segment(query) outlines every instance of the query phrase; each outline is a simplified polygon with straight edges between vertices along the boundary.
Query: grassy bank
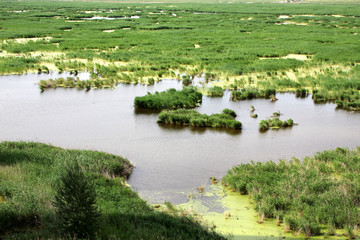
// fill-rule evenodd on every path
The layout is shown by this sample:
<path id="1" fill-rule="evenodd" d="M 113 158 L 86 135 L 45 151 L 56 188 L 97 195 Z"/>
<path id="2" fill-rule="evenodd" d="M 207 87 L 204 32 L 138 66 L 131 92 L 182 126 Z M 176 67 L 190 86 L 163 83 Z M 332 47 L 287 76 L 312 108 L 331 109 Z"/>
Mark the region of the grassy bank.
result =
<path id="1" fill-rule="evenodd" d="M 306 157 L 303 162 L 295 158 L 290 161 L 283 160 L 278 163 L 273 162 L 244 164 L 233 167 L 222 180 L 229 187 L 241 194 L 249 194 L 254 203 L 255 209 L 258 213 L 259 219 L 258 223 L 262 223 L 266 218 L 275 218 L 278 225 L 282 224 L 285 231 L 294 231 L 294 233 L 302 233 L 309 237 L 315 235 L 321 235 L 330 236 L 344 233 L 347 238 L 355 238 L 358 234 L 357 227 L 360 222 L 360 180 L 360 148 L 353 151 L 346 149 L 339 148 L 335 150 L 317 153 L 314 157 Z"/>
<path id="2" fill-rule="evenodd" d="M 78 161 L 86 176 L 90 177 L 95 186 L 97 196 L 96 205 L 100 211 L 100 230 L 97 235 L 97 239 L 175 239 L 222 239 L 222 237 L 202 226 L 194 219 L 180 212 L 167 213 L 154 210 L 125 184 L 125 179 L 130 176 L 133 166 L 128 160 L 122 157 L 93 151 L 67 150 L 52 146 L 38 143 L 14 142 L 1 142 L 0 147 L 0 235 L 1 239 L 53 239 L 58 238 L 55 214 L 52 203 L 54 199 L 54 185 L 59 178 L 65 166 L 74 160 Z"/>

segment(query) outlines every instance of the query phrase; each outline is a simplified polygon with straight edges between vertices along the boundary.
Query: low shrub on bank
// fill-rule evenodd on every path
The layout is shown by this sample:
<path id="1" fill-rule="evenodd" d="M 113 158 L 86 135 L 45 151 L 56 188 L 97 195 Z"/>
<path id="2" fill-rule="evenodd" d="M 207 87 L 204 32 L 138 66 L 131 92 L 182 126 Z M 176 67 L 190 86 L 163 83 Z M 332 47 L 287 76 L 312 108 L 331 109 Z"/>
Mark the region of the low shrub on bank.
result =
<path id="1" fill-rule="evenodd" d="M 345 229 L 345 233 L 350 238 L 354 237 L 354 229 L 360 222 L 360 214 L 359 210 L 360 204 L 360 148 L 354 151 L 340 148 L 335 150 L 318 153 L 313 157 L 306 157 L 303 162 L 295 158 L 290 161 L 281 160 L 277 163 L 273 162 L 242 164 L 232 168 L 223 179 L 223 183 L 242 194 L 249 194 L 254 202 L 255 210 L 262 216 L 269 218 L 276 218 L 278 222 L 282 222 L 285 230 L 292 230 L 303 233 L 308 237 L 312 235 L 319 235 L 325 233 L 329 235 L 334 234 L 335 229 Z"/>
<path id="2" fill-rule="evenodd" d="M 196 127 L 202 127 L 225 128 L 236 129 L 238 130 L 242 128 L 241 122 L 235 120 L 236 114 L 235 112 L 229 109 L 224 109 L 222 113 L 218 114 L 214 114 L 210 115 L 202 114 L 194 110 L 179 109 L 177 110 L 166 110 L 161 112 L 158 118 L 158 123 L 169 124 L 188 125 Z"/>
<path id="3" fill-rule="evenodd" d="M 149 93 L 144 96 L 135 98 L 134 103 L 135 107 L 144 108 L 154 109 L 158 110 L 163 109 L 169 109 L 190 108 L 194 108 L 199 105 L 202 101 L 202 93 L 198 92 L 196 88 L 192 87 L 186 87 L 179 91 L 173 88 L 162 92 L 156 92 L 153 94 Z"/>

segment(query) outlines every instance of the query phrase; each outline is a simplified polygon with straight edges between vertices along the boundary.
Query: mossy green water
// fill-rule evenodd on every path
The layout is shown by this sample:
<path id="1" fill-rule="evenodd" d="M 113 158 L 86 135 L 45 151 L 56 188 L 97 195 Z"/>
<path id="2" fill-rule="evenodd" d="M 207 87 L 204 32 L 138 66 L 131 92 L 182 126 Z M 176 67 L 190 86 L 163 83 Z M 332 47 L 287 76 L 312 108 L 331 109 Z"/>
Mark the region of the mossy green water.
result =
<path id="1" fill-rule="evenodd" d="M 179 205 L 181 207 L 185 209 L 190 209 L 201 216 L 207 222 L 210 227 L 214 227 L 217 232 L 228 236 L 233 239 L 279 239 L 279 237 L 294 238 L 290 233 L 285 234 L 282 227 L 276 226 L 274 221 L 270 220 L 267 220 L 260 224 L 256 222 L 260 219 L 259 218 L 252 205 L 248 197 L 227 190 L 219 184 L 217 185 L 212 185 L 205 187 L 204 193 L 197 193 L 186 203 Z"/>
<path id="2" fill-rule="evenodd" d="M 249 196 L 240 195 L 239 193 L 233 192 L 219 184 L 205 186 L 203 193 L 196 192 L 189 195 L 189 202 L 177 206 L 201 216 L 203 220 L 207 222 L 208 226 L 213 228 L 218 232 L 225 235 L 234 240 L 241 239 L 249 240 L 256 239 L 304 239 L 306 236 L 293 231 L 285 232 L 283 224 L 278 225 L 277 227 L 275 219 L 264 219 L 263 223 L 259 223 L 260 217 L 256 212 Z M 344 230 L 337 230 L 336 235 L 331 237 L 331 239 L 347 239 L 343 234 Z M 324 236 L 318 236 L 316 237 L 311 237 L 311 239 L 324 239 Z"/>

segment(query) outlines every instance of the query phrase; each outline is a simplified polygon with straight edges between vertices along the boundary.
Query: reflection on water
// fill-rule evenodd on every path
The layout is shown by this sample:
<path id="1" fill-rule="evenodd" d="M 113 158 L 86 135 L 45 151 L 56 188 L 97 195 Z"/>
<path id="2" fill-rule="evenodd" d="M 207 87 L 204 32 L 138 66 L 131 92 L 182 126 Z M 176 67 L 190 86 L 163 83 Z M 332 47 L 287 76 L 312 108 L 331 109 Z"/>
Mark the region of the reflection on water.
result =
<path id="1" fill-rule="evenodd" d="M 163 203 L 166 199 L 178 203 L 185 202 L 188 194 L 202 184 L 209 184 L 209 177 L 214 176 L 220 178 L 234 165 L 251 161 L 266 161 L 295 156 L 299 158 L 327 149 L 339 147 L 355 147 L 360 145 L 360 114 L 337 110 L 334 104 L 314 105 L 310 97 L 301 99 L 292 94 L 278 94 L 276 103 L 262 99 L 234 102 L 229 101 L 230 92 L 226 91 L 223 98 L 215 98 L 203 97 L 203 104 L 195 110 L 205 114 L 219 113 L 225 108 L 234 109 L 238 115 L 237 119 L 244 125 L 241 133 L 211 129 L 197 129 L 186 127 L 163 126 L 156 123 L 157 113 L 140 113 L 134 109 L 133 103 L 134 97 L 144 95 L 148 92 L 162 91 L 171 88 L 182 89 L 181 82 L 174 80 L 164 80 L 151 86 L 121 84 L 114 90 L 107 89 L 86 91 L 74 89 L 50 89 L 41 93 L 36 83 L 41 79 L 61 77 L 55 74 L 49 75 L 28 74 L 24 75 L 0 76 L 0 140 L 23 140 L 44 142 L 68 148 L 93 149 L 121 155 L 131 160 L 137 166 L 128 183 L 144 198 L 154 203 Z M 261 134 L 258 130 L 259 121 L 271 116 L 276 110 L 281 112 L 281 119 L 292 118 L 298 125 L 287 129 L 271 130 Z M 259 116 L 256 120 L 250 117 L 250 105 L 254 105 Z"/>

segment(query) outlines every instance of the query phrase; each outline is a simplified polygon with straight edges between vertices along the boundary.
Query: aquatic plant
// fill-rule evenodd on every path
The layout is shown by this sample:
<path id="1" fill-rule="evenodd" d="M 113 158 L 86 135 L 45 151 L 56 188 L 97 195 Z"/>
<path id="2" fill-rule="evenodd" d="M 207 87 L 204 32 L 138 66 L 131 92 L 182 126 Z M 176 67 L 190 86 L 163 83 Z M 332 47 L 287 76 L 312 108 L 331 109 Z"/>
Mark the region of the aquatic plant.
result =
<path id="1" fill-rule="evenodd" d="M 155 110 L 166 109 L 192 108 L 194 108 L 200 104 L 201 104 L 202 100 L 202 95 L 196 88 L 192 87 L 184 87 L 183 89 L 178 91 L 174 88 L 161 92 L 156 92 L 153 94 L 149 93 L 144 96 L 135 98 L 134 103 L 135 107 L 142 108 L 157 109 Z"/>
<path id="2" fill-rule="evenodd" d="M 157 121 L 158 123 L 167 124 L 189 125 L 195 127 L 202 127 L 223 128 L 227 128 L 241 130 L 242 126 L 241 122 L 235 120 L 234 114 L 236 116 L 232 110 L 226 109 L 220 114 L 214 114 L 210 115 L 202 114 L 194 110 L 182 109 L 176 110 L 165 110 L 160 113 Z"/>
<path id="3" fill-rule="evenodd" d="M 192 81 L 188 75 L 183 75 L 182 78 L 182 84 L 186 86 L 190 85 Z"/>
<path id="4" fill-rule="evenodd" d="M 296 97 L 303 98 L 307 97 L 308 95 L 308 90 L 304 88 L 299 89 L 298 87 L 295 92 L 296 93 Z"/>
<path id="5" fill-rule="evenodd" d="M 236 118 L 237 116 L 236 112 L 233 110 L 229 109 L 225 109 L 221 112 L 223 113 L 232 116 L 230 117 Z"/>
<path id="6" fill-rule="evenodd" d="M 349 238 L 355 236 L 355 229 L 360 220 L 359 200 L 360 186 L 360 146 L 352 151 L 347 149 L 339 148 L 335 150 L 321 152 L 312 157 L 307 157 L 302 161 L 295 158 L 289 161 L 281 160 L 276 163 L 272 162 L 243 164 L 233 167 L 222 180 L 224 184 L 241 194 L 249 194 L 259 215 L 265 218 L 276 218 L 279 222 L 283 222 L 284 230 L 302 233 L 307 237 L 325 234 L 333 235 L 336 229 L 344 229 Z"/>
<path id="7" fill-rule="evenodd" d="M 260 121 L 259 126 L 259 130 L 261 131 L 265 131 L 270 129 L 274 129 L 281 128 L 290 127 L 294 124 L 292 119 L 289 119 L 285 121 L 283 121 L 276 117 L 273 118 Z"/>
<path id="8" fill-rule="evenodd" d="M 232 101 L 236 101 L 248 99 L 261 98 L 267 98 L 265 99 L 273 98 L 276 94 L 276 90 L 274 89 L 260 89 L 262 90 L 255 88 L 244 88 L 237 91 L 232 91 L 231 97 L 232 95 Z"/>
<path id="9" fill-rule="evenodd" d="M 221 87 L 217 86 L 213 86 L 215 87 L 212 87 L 207 90 L 207 94 L 210 96 L 215 97 L 222 97 L 224 93 L 223 91 L 224 91 Z"/>

